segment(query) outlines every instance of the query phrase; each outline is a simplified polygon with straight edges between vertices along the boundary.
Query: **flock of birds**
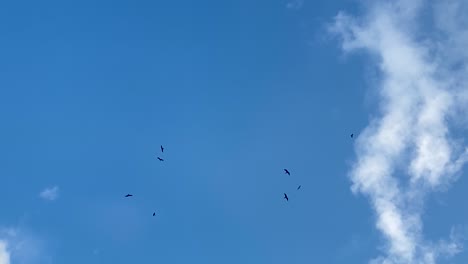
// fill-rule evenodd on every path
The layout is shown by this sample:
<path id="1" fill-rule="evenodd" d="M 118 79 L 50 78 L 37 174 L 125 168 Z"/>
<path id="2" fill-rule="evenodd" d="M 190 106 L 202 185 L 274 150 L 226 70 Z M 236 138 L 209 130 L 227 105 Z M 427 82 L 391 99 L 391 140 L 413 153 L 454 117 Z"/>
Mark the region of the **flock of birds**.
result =
<path id="1" fill-rule="evenodd" d="M 133 197 L 133 194 L 126 194 L 124 197 L 126 198 Z M 164 159 L 158 156 L 157 155 L 157 159 L 162 162 L 163 160 L 164 162 Z M 161 153 L 164 153 L 164 148 L 161 144 L 160 149 L 161 149 Z M 153 212 L 152 216 L 155 216 L 156 214 L 156 212 Z"/>
<path id="2" fill-rule="evenodd" d="M 286 173 L 289 177 L 291 175 L 290 171 L 288 169 L 284 169 L 285 175 Z M 284 199 L 287 201 L 289 201 L 289 198 L 287 194 L 285 192 L 284 195 Z M 161 153 L 164 153 L 164 148 L 161 144 L 160 149 L 161 149 Z M 126 198 L 131 197 L 134 195 L 130 194 L 128 194 L 124 196 Z M 158 156 L 157 155 L 157 159 L 162 162 L 164 159 Z M 299 190 L 301 189 L 301 185 L 300 184 L 297 188 L 297 190 Z M 350 137 L 353 138 L 354 138 L 354 134 L 351 134 Z M 156 212 L 153 212 L 152 216 L 155 216 L 156 214 Z"/>
<path id="3" fill-rule="evenodd" d="M 286 173 L 289 177 L 291 175 L 288 169 L 284 169 L 285 175 Z M 284 195 L 284 199 L 287 201 L 289 201 L 289 198 L 287 194 L 285 192 Z M 297 188 L 298 191 L 301 187 L 301 186 L 300 184 Z"/>

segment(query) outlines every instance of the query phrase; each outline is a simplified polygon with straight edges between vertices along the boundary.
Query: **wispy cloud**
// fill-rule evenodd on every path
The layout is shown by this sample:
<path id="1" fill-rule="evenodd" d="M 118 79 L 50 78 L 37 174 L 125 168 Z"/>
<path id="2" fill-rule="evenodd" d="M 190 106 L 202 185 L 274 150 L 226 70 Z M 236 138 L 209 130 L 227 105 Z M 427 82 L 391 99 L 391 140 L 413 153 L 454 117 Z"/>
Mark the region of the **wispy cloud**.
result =
<path id="1" fill-rule="evenodd" d="M 287 8 L 290 9 L 301 9 L 304 4 L 304 0 L 290 0 L 286 5 Z"/>
<path id="2" fill-rule="evenodd" d="M 455 180 L 457 173 L 468 159 L 468 153 L 451 134 L 454 126 L 462 124 L 463 116 L 467 113 L 465 76 L 468 71 L 468 54 L 465 48 L 468 44 L 467 22 L 462 13 L 457 14 L 466 3 L 456 0 L 434 2 L 421 0 L 408 0 L 386 1 L 373 1 L 362 17 L 353 17 L 341 12 L 335 18 L 330 30 L 342 39 L 342 49 L 346 52 L 363 49 L 372 57 L 380 71 L 378 91 L 379 96 L 379 112 L 357 139 L 355 146 L 357 159 L 350 172 L 353 192 L 363 194 L 368 197 L 376 214 L 376 226 L 386 238 L 385 254 L 370 262 L 386 264 L 420 263 L 429 264 L 436 263 L 438 256 L 456 254 L 462 247 L 453 239 L 432 243 L 423 237 L 422 213 L 424 197 L 430 192 L 446 187 Z M 434 21 L 434 26 L 429 26 L 421 21 Z M 433 14 L 429 17 L 425 11 L 432 8 Z M 453 13 L 450 17 L 446 17 L 448 11 Z"/>
<path id="3" fill-rule="evenodd" d="M 7 248 L 7 242 L 3 240 L 0 240 L 0 264 L 10 264 L 10 254 Z"/>
<path id="4" fill-rule="evenodd" d="M 12 263 L 19 264 L 29 264 L 50 263 L 50 257 L 45 255 L 45 245 L 44 241 L 39 239 L 34 235 L 21 229 L 13 228 L 2 228 L 0 231 L 0 264 L 8 264 Z"/>
<path id="5" fill-rule="evenodd" d="M 59 187 L 57 186 L 52 186 L 54 187 L 49 187 L 40 192 L 39 196 L 44 199 L 47 200 L 52 201 L 57 199 L 59 195 Z"/>

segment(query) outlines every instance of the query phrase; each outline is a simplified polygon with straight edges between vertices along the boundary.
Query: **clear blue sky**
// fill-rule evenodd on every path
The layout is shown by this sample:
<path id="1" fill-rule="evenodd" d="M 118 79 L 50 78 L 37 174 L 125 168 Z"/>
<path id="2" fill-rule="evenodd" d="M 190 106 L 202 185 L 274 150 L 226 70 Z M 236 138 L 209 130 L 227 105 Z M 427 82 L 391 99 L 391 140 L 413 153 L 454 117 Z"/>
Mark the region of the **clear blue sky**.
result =
<path id="1" fill-rule="evenodd" d="M 0 226 L 17 229 L 40 242 L 39 260 L 26 259 L 24 263 L 65 263 L 69 264 L 128 263 L 233 263 L 364 263 L 377 255 L 380 236 L 375 229 L 373 214 L 365 198 L 351 194 L 347 173 L 354 154 L 350 133 L 358 134 L 367 123 L 373 105 L 367 100 L 366 65 L 361 56 L 344 57 L 337 43 L 323 30 L 340 9 L 354 11 L 351 1 L 306 1 L 301 8 L 288 8 L 285 0 L 189 1 L 85 1 L 6 1 L 0 4 L 0 180 Z M 439 195 L 432 201 L 427 224 L 435 237 L 445 234 L 449 225 L 466 223 L 468 215 L 458 213 L 453 202 L 460 198 L 468 183 L 462 179 L 452 192 Z M 41 190 L 58 185 L 59 195 L 52 201 L 40 197 Z M 164 162 L 156 161 L 160 144 L 165 145 Z M 283 200 L 283 192 L 289 193 L 289 203 Z M 284 167 L 291 171 L 291 177 L 283 173 Z M 127 193 L 135 194 L 131 199 L 122 198 Z"/>

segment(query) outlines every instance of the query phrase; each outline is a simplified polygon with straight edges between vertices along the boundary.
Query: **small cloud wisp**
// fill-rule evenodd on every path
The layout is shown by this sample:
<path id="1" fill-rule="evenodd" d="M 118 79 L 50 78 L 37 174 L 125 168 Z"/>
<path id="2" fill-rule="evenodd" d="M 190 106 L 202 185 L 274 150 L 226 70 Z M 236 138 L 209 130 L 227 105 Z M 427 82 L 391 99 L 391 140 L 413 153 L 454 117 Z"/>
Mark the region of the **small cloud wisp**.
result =
<path id="1" fill-rule="evenodd" d="M 40 192 L 39 196 L 44 200 L 53 201 L 57 199 L 59 195 L 59 187 L 57 186 L 52 186 L 54 187 L 49 187 Z"/>

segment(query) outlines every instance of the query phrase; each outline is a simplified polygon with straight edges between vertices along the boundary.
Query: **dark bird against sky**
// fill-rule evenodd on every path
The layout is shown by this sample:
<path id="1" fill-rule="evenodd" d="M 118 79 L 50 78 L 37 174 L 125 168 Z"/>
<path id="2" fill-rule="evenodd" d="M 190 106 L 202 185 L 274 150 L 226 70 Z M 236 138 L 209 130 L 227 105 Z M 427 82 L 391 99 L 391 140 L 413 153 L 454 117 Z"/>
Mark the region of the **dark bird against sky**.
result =
<path id="1" fill-rule="evenodd" d="M 288 197 L 286 193 L 284 193 L 284 200 L 285 198 L 288 202 L 289 201 Z"/>
<path id="2" fill-rule="evenodd" d="M 156 158 L 160 161 L 164 161 L 165 160 L 159 157 Z"/>
<path id="3" fill-rule="evenodd" d="M 354 134 L 351 134 L 350 137 L 353 138 Z"/>
<path id="4" fill-rule="evenodd" d="M 160 149 L 161 147 L 161 152 L 164 152 L 164 148 L 161 144 Z"/>
<path id="5" fill-rule="evenodd" d="M 301 187 L 301 186 L 300 184 L 297 188 L 298 191 Z"/>
<path id="6" fill-rule="evenodd" d="M 129 194 L 125 195 L 125 197 L 129 197 L 134 196 L 132 194 Z"/>
<path id="7" fill-rule="evenodd" d="M 155 216 L 155 212 L 154 211 L 153 216 Z"/>
<path id="8" fill-rule="evenodd" d="M 290 172 L 286 169 L 284 169 L 285 173 L 286 174 L 290 175 Z"/>

